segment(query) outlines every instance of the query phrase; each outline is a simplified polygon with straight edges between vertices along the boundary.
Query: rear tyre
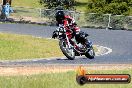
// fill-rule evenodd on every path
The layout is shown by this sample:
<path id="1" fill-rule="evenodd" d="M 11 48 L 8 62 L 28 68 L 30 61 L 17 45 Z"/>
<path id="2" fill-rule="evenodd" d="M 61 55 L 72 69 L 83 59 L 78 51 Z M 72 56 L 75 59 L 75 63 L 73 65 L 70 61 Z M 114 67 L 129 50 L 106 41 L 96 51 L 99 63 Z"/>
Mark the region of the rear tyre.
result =
<path id="1" fill-rule="evenodd" d="M 69 60 L 74 60 L 75 58 L 75 53 L 73 48 L 69 49 L 67 44 L 65 40 L 60 40 L 59 45 L 62 52 Z"/>
<path id="2" fill-rule="evenodd" d="M 85 54 L 86 57 L 90 59 L 94 59 L 95 55 L 95 53 L 93 47 L 91 45 L 91 47 Z"/>

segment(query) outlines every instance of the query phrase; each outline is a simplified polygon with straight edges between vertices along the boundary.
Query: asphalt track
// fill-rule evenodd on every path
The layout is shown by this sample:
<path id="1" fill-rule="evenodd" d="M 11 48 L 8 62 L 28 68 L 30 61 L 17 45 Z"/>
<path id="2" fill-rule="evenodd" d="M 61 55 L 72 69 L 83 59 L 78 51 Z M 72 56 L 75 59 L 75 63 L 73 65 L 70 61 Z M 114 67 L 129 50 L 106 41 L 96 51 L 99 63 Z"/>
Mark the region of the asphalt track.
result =
<path id="1" fill-rule="evenodd" d="M 95 29 L 81 28 L 81 30 L 86 32 L 90 35 L 89 38 L 94 44 L 103 46 L 108 47 L 112 49 L 112 52 L 109 54 L 101 56 L 96 56 L 95 59 L 91 59 L 91 60 L 84 57 L 85 58 L 77 58 L 74 60 L 68 60 L 64 57 L 65 58 L 44 59 L 42 58 L 37 60 L 23 61 L 9 61 L 3 62 L 5 61 L 0 61 L 0 65 L 38 65 L 55 64 L 62 64 L 60 65 L 67 64 L 132 64 L 132 31 L 116 30 L 111 30 Z M 55 29 L 57 27 L 43 26 L 34 25 L 22 24 L 0 24 L 0 32 L 7 33 L 12 33 L 26 35 L 31 35 L 36 37 L 51 38 L 52 33 Z"/>

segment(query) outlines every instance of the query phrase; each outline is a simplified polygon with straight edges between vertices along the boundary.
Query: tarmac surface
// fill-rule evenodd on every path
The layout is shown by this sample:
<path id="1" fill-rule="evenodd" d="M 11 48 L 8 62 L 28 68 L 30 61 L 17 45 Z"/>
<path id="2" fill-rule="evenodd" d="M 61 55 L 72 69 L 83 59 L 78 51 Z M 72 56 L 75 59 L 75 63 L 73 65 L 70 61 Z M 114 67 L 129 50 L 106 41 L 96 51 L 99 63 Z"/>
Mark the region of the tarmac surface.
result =
<path id="1" fill-rule="evenodd" d="M 34 65 L 38 65 L 55 64 L 53 65 L 62 64 L 60 65 L 69 64 L 76 64 L 74 65 L 83 64 L 132 64 L 132 31 L 120 30 L 111 30 L 99 29 L 81 28 L 81 30 L 86 32 L 90 35 L 89 38 L 93 43 L 94 45 L 98 45 L 111 48 L 112 50 L 113 51 L 109 54 L 101 56 L 97 56 L 93 59 L 88 59 L 85 57 L 78 57 L 74 60 L 67 60 L 65 57 L 50 59 L 49 58 L 45 59 L 41 58 L 33 60 L 19 61 L 0 61 L 0 65 Z M 11 33 L 25 35 L 31 35 L 37 37 L 47 38 L 51 38 L 52 33 L 55 29 L 57 27 L 47 26 L 32 25 L 28 24 L 0 24 L 0 32 L 5 33 Z"/>

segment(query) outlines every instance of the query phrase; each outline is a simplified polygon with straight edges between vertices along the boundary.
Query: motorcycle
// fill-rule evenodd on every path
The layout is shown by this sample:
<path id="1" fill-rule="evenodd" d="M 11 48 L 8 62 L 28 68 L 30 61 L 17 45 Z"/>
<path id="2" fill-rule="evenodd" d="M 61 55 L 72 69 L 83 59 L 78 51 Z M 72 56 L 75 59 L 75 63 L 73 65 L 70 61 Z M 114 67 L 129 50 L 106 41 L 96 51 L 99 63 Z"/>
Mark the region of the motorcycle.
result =
<path id="1" fill-rule="evenodd" d="M 62 26 L 64 25 L 62 25 L 58 27 L 53 33 L 52 39 L 54 35 L 54 39 L 55 38 L 59 39 L 59 45 L 62 52 L 69 60 L 74 60 L 75 58 L 75 56 L 80 56 L 85 55 L 87 58 L 92 59 L 94 58 L 95 54 L 93 47 L 93 46 L 92 42 L 87 39 L 88 34 L 84 33 L 85 32 L 80 32 L 78 38 L 76 39 L 75 37 L 71 39 L 69 39 L 67 33 L 66 35 L 66 31 L 64 27 Z"/>

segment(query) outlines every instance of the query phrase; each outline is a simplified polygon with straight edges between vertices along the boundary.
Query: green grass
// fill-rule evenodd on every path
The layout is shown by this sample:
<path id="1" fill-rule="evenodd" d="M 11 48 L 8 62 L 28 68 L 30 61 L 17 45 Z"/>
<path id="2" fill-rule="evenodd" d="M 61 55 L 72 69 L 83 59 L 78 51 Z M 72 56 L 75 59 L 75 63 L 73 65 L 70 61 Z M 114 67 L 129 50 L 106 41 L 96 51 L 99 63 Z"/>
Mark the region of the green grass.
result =
<path id="1" fill-rule="evenodd" d="M 10 15 L 13 16 L 17 18 L 24 17 L 32 17 L 32 19 L 35 19 L 33 17 L 38 18 L 38 20 L 40 16 L 39 12 L 40 13 L 39 9 L 36 8 L 42 8 L 42 5 L 39 4 L 39 0 L 13 0 L 12 3 L 13 9 L 14 11 L 15 12 Z M 26 7 L 24 8 L 18 8 L 20 7 Z M 34 9 L 35 8 L 37 9 Z"/>
<path id="2" fill-rule="evenodd" d="M 40 14 L 39 9 L 31 9 L 17 8 L 13 8 L 13 9 L 15 12 L 10 15 L 13 16 L 17 18 L 22 17 L 20 18 L 25 17 L 32 17 L 33 20 L 33 18 L 40 19 L 40 16 L 39 12 Z M 27 19 L 30 20 L 32 19 Z"/>
<path id="3" fill-rule="evenodd" d="M 55 73 L 43 74 L 27 76 L 8 76 L 2 77 L 1 75 L 0 80 L 0 88 L 132 88 L 132 83 L 126 84 L 86 84 L 82 86 L 78 85 L 76 82 L 76 72 L 72 71 L 68 71 L 70 72 L 60 73 Z M 96 71 L 92 72 L 88 71 L 93 74 L 95 73 L 96 74 L 110 74 L 108 73 L 115 74 L 132 74 L 132 69 L 129 69 L 125 70 L 112 70 Z"/>
<path id="4" fill-rule="evenodd" d="M 39 4 L 39 1 L 41 0 L 13 0 L 12 2 L 12 6 L 18 7 L 22 7 L 33 8 L 39 8 L 43 7 L 43 6 Z M 87 6 L 87 2 L 90 0 L 74 0 L 77 1 L 77 6 L 75 6 L 75 7 L 77 11 L 84 11 L 88 8 L 86 8 Z"/>
<path id="5" fill-rule="evenodd" d="M 12 0 L 12 6 L 18 7 L 22 7 L 33 8 L 39 8 L 43 6 L 39 4 L 39 1 L 41 0 Z"/>
<path id="6" fill-rule="evenodd" d="M 62 52 L 61 54 L 58 44 L 58 41 L 54 40 L 45 39 L 39 38 L 35 38 L 31 36 L 21 35 L 14 34 L 10 34 L 0 33 L 0 60 L 8 60 L 21 59 L 25 59 L 40 58 L 53 57 L 58 56 L 62 56 Z"/>
<path id="7" fill-rule="evenodd" d="M 57 57 L 64 56 L 61 51 L 59 47 L 58 41 L 57 41 L 53 39 L 49 40 L 50 39 L 36 38 L 31 36 L 25 35 L 9 34 L 4 33 L 0 33 L 0 60 L 8 60 L 25 59 L 29 59 L 40 58 Z M 94 47 L 95 52 L 98 50 L 96 49 L 98 48 Z"/>
<path id="8" fill-rule="evenodd" d="M 77 11 L 80 11 L 85 12 L 87 9 L 87 4 L 89 0 L 74 0 L 77 2 L 75 7 Z"/>

